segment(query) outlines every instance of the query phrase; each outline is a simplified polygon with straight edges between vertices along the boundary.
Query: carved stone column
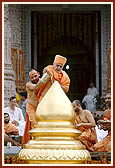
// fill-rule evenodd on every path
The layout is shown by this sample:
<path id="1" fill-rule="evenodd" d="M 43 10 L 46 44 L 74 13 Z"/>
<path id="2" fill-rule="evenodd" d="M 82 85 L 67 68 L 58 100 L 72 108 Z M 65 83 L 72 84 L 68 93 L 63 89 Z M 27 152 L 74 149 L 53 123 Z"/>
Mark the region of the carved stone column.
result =
<path id="1" fill-rule="evenodd" d="M 11 48 L 16 48 L 17 50 L 18 51 L 22 49 L 21 46 L 21 12 L 20 8 L 21 10 L 21 5 L 19 4 L 9 4 L 9 21 L 11 29 Z M 17 85 L 20 90 L 20 85 L 19 81 L 20 82 L 18 78 Z M 19 61 L 17 61 L 18 66 L 17 64 L 18 67 L 19 65 Z M 15 70 L 14 64 L 13 67 Z M 19 58 L 20 57 L 16 58 L 19 59 Z"/>
<path id="2" fill-rule="evenodd" d="M 111 6 L 109 5 L 107 5 L 105 9 L 102 10 L 101 17 L 101 22 L 102 20 L 101 25 L 101 57 L 102 63 L 101 61 L 102 73 L 102 83 L 101 81 L 102 85 L 102 96 L 105 96 L 106 92 L 107 76 L 107 70 L 108 62 L 109 48 L 111 48 Z"/>
<path id="3" fill-rule="evenodd" d="M 12 95 L 16 94 L 15 84 L 15 80 L 14 71 L 12 67 L 11 58 L 11 30 L 8 17 L 9 17 L 9 14 L 8 5 L 4 5 L 4 56 L 3 54 L 4 60 L 4 106 L 6 107 L 9 103 L 9 99 Z"/>
<path id="4" fill-rule="evenodd" d="M 24 69 L 26 81 L 26 83 L 29 79 L 28 72 L 31 68 L 31 11 L 29 7 L 28 9 L 28 5 L 23 4 L 22 6 L 21 4 L 21 46 L 24 53 Z"/>

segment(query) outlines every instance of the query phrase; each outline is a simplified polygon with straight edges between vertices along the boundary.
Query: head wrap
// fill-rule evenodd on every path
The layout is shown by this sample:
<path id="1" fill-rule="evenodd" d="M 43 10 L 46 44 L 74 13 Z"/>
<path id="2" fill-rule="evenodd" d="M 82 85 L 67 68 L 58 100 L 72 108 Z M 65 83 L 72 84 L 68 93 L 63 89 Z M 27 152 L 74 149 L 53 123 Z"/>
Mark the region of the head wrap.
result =
<path id="1" fill-rule="evenodd" d="M 54 61 L 54 63 L 61 64 L 64 66 L 67 60 L 65 57 L 58 55 L 56 55 Z"/>

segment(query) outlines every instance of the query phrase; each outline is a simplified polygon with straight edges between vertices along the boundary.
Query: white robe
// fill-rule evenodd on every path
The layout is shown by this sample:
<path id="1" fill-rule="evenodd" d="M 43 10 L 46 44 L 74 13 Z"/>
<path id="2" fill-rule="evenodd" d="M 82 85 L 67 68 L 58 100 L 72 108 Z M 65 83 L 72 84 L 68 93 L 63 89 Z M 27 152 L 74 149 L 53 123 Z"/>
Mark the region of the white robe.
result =
<path id="1" fill-rule="evenodd" d="M 83 104 L 85 104 L 87 110 L 89 110 L 93 115 L 96 111 L 96 107 L 95 103 L 96 103 L 94 96 L 90 95 L 86 95 L 86 97 L 85 95 L 82 101 Z"/>
<path id="2" fill-rule="evenodd" d="M 97 88 L 93 87 L 94 88 L 88 88 L 87 91 L 87 95 L 91 95 L 95 97 L 96 97 L 96 96 L 98 93 Z"/>

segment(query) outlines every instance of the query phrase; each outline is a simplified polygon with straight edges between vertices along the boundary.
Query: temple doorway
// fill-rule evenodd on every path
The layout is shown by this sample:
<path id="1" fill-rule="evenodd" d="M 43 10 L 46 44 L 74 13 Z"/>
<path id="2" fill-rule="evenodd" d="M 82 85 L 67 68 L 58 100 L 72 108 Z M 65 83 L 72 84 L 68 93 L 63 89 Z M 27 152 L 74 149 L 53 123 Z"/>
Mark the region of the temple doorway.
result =
<path id="1" fill-rule="evenodd" d="M 68 96 L 71 101 L 75 99 L 77 99 L 82 100 L 82 99 L 86 93 L 86 91 L 89 85 L 90 80 L 93 80 L 95 84 L 96 72 L 95 60 L 96 46 L 95 42 L 96 40 L 96 12 L 71 13 L 65 12 L 37 12 L 33 11 L 31 14 L 31 25 L 32 53 L 32 66 L 34 69 L 34 64 L 37 63 L 37 67 L 38 71 L 42 74 L 42 72 L 43 68 L 49 64 L 52 64 L 54 59 L 55 55 L 58 54 L 65 56 L 67 58 L 67 62 L 64 68 L 64 69 L 68 74 L 71 80 L 70 90 L 69 88 Z M 66 69 L 66 65 L 69 65 L 69 69 Z M 36 58 L 35 55 L 35 51 L 36 53 Z M 98 15 L 100 15 L 99 12 Z"/>

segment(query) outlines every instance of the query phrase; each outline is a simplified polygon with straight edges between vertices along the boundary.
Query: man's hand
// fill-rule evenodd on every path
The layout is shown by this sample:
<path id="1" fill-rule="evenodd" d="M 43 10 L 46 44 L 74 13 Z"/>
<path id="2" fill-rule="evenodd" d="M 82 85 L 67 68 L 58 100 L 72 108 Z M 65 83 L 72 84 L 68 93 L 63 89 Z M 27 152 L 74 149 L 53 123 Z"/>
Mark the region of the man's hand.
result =
<path id="1" fill-rule="evenodd" d="M 78 127 L 82 126 L 82 123 L 80 123 L 76 125 L 76 128 L 80 128 Z"/>
<path id="2" fill-rule="evenodd" d="M 55 81 L 58 81 L 56 79 L 52 78 L 51 77 L 51 81 L 52 85 Z"/>
<path id="3" fill-rule="evenodd" d="M 23 145 L 15 141 L 13 141 L 14 145 L 17 146 L 21 146 Z"/>
<path id="4" fill-rule="evenodd" d="M 16 126 L 20 125 L 19 124 L 16 120 L 12 120 L 14 121 L 10 122 Z"/>
<path id="5" fill-rule="evenodd" d="M 43 74 L 47 72 L 50 72 L 49 68 L 45 67 L 43 70 Z"/>

